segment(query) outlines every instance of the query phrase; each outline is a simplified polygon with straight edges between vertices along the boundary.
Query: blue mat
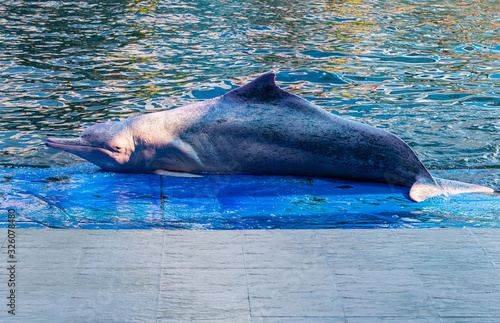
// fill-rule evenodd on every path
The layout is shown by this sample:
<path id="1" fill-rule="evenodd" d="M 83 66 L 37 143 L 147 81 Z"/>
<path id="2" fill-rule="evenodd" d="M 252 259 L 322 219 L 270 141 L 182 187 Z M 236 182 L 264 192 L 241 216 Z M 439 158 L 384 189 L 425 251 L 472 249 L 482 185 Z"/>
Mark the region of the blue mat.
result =
<path id="1" fill-rule="evenodd" d="M 152 174 L 132 174 L 105 172 L 90 164 L 83 164 L 73 167 L 0 169 L 0 227 L 8 227 L 8 209 L 16 209 L 16 227 L 84 228 L 93 229 L 146 229 L 150 228 L 185 229 L 269 229 L 342 228 L 379 228 L 465 226 L 500 227 L 500 195 L 468 194 L 436 197 L 421 203 L 414 203 L 408 199 L 409 188 L 382 184 L 357 182 L 338 179 L 285 176 L 209 175 L 199 178 L 181 178 L 163 177 Z M 438 171 L 440 177 L 455 179 L 460 175 L 499 177 L 499 171 L 455 171 Z"/>

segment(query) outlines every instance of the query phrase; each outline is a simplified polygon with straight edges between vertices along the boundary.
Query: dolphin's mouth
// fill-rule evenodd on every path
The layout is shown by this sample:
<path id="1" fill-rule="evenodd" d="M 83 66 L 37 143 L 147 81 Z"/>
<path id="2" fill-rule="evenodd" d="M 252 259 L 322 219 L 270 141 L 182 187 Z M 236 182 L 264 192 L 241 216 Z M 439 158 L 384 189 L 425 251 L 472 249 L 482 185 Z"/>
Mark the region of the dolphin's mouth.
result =
<path id="1" fill-rule="evenodd" d="M 101 147 L 96 147 L 91 145 L 84 141 L 80 138 L 48 138 L 45 144 L 47 147 L 69 152 L 73 153 L 94 151 L 98 150 L 104 152 L 110 152 L 106 149 Z"/>

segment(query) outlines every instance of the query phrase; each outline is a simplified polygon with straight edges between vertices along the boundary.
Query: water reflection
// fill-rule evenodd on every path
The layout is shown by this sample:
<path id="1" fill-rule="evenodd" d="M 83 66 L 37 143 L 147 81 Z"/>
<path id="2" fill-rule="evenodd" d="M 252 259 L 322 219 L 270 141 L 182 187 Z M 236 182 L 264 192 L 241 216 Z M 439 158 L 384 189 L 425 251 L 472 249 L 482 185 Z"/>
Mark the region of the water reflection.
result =
<path id="1" fill-rule="evenodd" d="M 222 94 L 264 72 L 272 70 L 279 72 L 277 79 L 281 86 L 322 106 L 332 112 L 389 130 L 405 139 L 430 168 L 500 167 L 499 152 L 500 60 L 499 22 L 500 4 L 496 1 L 417 1 L 403 0 L 381 1 L 282 1 L 274 0 L 232 1 L 97 1 L 5 1 L 0 4 L 0 87 L 0 165 L 31 166 L 68 165 L 79 163 L 79 159 L 44 148 L 43 141 L 48 136 L 74 136 L 90 124 L 170 108 Z"/>

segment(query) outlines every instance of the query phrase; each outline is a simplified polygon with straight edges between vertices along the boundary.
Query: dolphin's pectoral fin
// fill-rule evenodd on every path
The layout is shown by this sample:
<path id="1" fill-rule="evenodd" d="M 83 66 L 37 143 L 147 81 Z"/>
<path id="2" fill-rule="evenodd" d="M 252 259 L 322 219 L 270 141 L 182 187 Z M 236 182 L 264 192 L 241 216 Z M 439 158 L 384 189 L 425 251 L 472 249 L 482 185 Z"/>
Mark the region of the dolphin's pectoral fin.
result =
<path id="1" fill-rule="evenodd" d="M 154 171 L 154 173 L 159 175 L 175 177 L 193 178 L 197 178 L 204 177 L 200 175 L 183 172 L 177 172 L 169 171 L 161 169 L 158 169 Z"/>
<path id="2" fill-rule="evenodd" d="M 440 195 L 445 193 L 442 188 L 435 183 L 435 182 L 428 178 L 423 176 L 418 176 L 416 182 L 411 186 L 410 193 L 410 197 L 413 201 L 417 202 L 421 202 L 429 198 Z"/>
<path id="3" fill-rule="evenodd" d="M 410 198 L 416 202 L 420 202 L 432 197 L 444 194 L 476 193 L 494 193 L 494 190 L 490 188 L 482 186 L 439 178 L 435 178 L 437 185 L 430 179 L 422 176 L 417 178 L 417 180 L 410 189 Z"/>

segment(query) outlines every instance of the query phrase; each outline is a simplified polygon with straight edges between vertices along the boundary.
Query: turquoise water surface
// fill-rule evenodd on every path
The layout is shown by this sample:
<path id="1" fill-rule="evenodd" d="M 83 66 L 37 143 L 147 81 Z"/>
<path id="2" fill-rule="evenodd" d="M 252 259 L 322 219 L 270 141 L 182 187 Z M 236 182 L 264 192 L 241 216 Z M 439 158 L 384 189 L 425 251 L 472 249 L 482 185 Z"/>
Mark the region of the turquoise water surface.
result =
<path id="1" fill-rule="evenodd" d="M 141 204 L 155 216 L 191 222 L 190 214 L 203 214 L 203 208 L 193 211 L 195 204 L 175 205 L 175 212 L 161 196 L 152 195 L 154 208 L 140 202 L 144 196 L 129 195 L 121 202 L 131 206 L 123 211 L 103 195 L 89 201 L 78 215 L 68 204 L 55 203 L 52 197 L 78 186 L 71 175 L 61 175 L 65 166 L 72 175 L 75 169 L 92 167 L 75 156 L 46 148 L 44 144 L 47 137 L 78 136 L 88 125 L 176 107 L 220 95 L 266 72 L 275 71 L 281 87 L 314 103 L 335 114 L 390 131 L 405 140 L 434 174 L 500 189 L 500 2 L 496 1 L 297 1 L 126 1 L 14 1 L 0 2 L 0 181 L 1 221 L 6 217 L 8 207 L 15 206 L 22 221 L 59 226 L 47 214 L 63 214 L 69 222 L 91 217 L 96 222 L 121 222 L 119 217 L 108 221 L 106 216 L 119 212 L 140 222 L 143 210 L 132 207 Z M 452 225 L 500 225 L 500 200 L 494 197 L 480 198 L 475 197 L 470 208 L 458 207 L 447 199 L 439 199 L 440 212 L 427 205 L 382 210 L 391 220 L 363 222 L 363 226 L 376 226 L 392 223 L 406 225 L 400 219 L 444 225 L 454 216 L 460 220 Z M 294 204 L 293 199 L 287 202 L 294 213 L 315 217 L 325 227 L 355 226 L 363 214 L 378 214 L 376 207 L 354 212 L 327 207 L 317 208 L 310 203 Z M 250 216 L 250 223 L 276 221 L 276 210 L 265 209 L 252 219 L 249 209 L 231 206 L 225 215 L 226 223 Z M 295 197 L 302 200 L 307 192 L 297 190 Z M 247 186 L 248 199 L 259 200 Z M 304 217 L 295 227 L 308 227 Z M 146 185 L 163 185 L 156 179 Z M 102 218 L 94 216 L 107 207 Z M 278 203 L 272 200 L 265 207 Z M 346 218 L 345 212 L 355 215 Z"/>

